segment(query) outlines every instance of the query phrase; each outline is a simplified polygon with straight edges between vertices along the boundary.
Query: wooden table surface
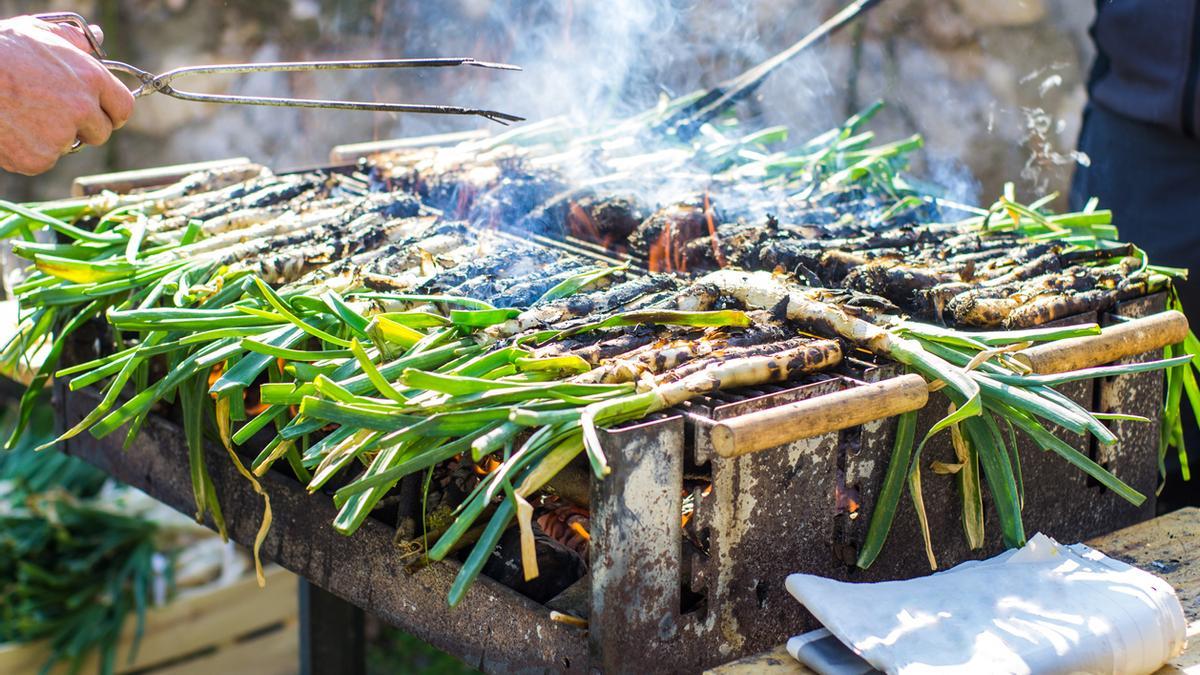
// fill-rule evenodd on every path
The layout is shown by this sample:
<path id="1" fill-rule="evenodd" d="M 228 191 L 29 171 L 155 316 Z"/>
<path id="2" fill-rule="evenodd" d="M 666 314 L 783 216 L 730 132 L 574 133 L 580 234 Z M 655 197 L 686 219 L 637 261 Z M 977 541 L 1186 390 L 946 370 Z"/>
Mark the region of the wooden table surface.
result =
<path id="1" fill-rule="evenodd" d="M 1183 654 L 1159 670 L 1155 675 L 1189 674 L 1200 675 L 1200 546 L 1200 507 L 1179 510 L 1089 541 L 1088 545 L 1108 555 L 1160 576 L 1174 586 L 1189 624 L 1188 629 L 1189 646 Z M 762 673 L 777 675 L 816 675 L 790 656 L 781 644 L 773 650 L 726 664 L 708 671 L 711 675 L 748 675 Z"/>

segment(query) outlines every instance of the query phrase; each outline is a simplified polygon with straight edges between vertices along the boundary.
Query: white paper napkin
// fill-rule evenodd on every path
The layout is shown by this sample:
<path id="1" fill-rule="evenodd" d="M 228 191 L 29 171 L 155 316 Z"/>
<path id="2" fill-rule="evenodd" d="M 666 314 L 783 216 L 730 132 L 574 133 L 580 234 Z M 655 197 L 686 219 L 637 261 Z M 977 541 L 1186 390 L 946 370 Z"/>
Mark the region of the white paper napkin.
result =
<path id="1" fill-rule="evenodd" d="M 1185 648 L 1186 620 L 1171 585 L 1154 575 L 1108 557 L 1084 545 L 1064 546 L 1038 533 L 1025 546 L 984 561 L 971 561 L 926 577 L 902 581 L 855 584 L 800 574 L 789 575 L 785 586 L 839 641 L 876 669 L 891 673 L 1151 673 Z M 793 638 L 788 647 L 793 656 L 807 663 L 804 652 L 815 654 L 812 635 Z"/>

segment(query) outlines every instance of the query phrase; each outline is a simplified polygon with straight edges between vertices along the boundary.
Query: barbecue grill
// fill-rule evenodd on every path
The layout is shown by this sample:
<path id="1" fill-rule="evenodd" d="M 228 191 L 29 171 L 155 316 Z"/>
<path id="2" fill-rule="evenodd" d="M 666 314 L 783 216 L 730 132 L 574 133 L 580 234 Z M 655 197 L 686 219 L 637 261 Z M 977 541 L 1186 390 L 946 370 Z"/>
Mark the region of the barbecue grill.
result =
<path id="1" fill-rule="evenodd" d="M 486 671 L 539 670 L 692 671 L 763 650 L 816 624 L 784 590 L 783 577 L 797 571 L 866 582 L 929 573 L 913 508 L 904 500 L 889 544 L 869 571 L 854 566 L 892 449 L 897 413 L 921 407 L 918 437 L 946 412 L 949 402 L 941 393 L 913 396 L 913 385 L 898 366 L 859 354 L 832 370 L 780 384 L 718 393 L 599 434 L 613 474 L 590 485 L 590 573 L 550 601 L 540 604 L 490 579 L 480 579 L 461 607 L 447 611 L 444 598 L 458 567 L 456 562 L 435 564 L 409 575 L 394 533 L 396 524 L 421 514 L 411 477 L 400 485 L 388 508 L 348 539 L 328 527 L 336 511 L 325 496 L 310 497 L 290 475 L 272 470 L 262 480 L 275 505 L 276 518 L 262 553 L 322 587 Z M 1019 451 L 1024 477 L 1024 519 L 1029 532 L 1041 531 L 1060 540 L 1081 540 L 1153 517 L 1163 385 L 1161 373 L 1149 372 L 1065 384 L 1060 391 L 1089 409 L 1145 416 L 1152 424 L 1108 421 L 1120 443 L 1077 448 L 1149 498 L 1139 507 L 1132 506 L 1074 468 L 1025 441 Z M 183 433 L 169 417 L 153 416 L 127 452 L 116 435 L 99 440 L 80 435 L 65 442 L 65 449 L 184 512 L 194 509 Z M 937 560 L 942 567 L 1002 550 L 995 514 L 985 495 L 987 539 L 983 549 L 969 550 L 962 536 L 953 476 L 931 476 L 925 487 Z M 246 545 L 253 541 L 263 507 L 215 445 L 208 461 L 232 538 Z M 80 179 L 75 189 L 86 194 L 162 185 L 187 173 L 188 168 L 169 167 L 158 170 Z M 830 405 L 840 393 L 858 413 L 857 424 L 813 435 L 800 400 Z M 644 270 L 648 262 L 571 236 L 527 236 L 521 237 L 601 262 L 623 262 Z M 1107 325 L 1162 312 L 1166 301 L 1162 293 L 1124 302 L 1105 314 L 1082 314 L 1061 320 L 1063 324 L 1096 322 Z M 96 405 L 96 392 L 57 385 L 54 393 L 65 425 L 71 427 Z M 730 428 L 755 429 L 779 428 L 772 447 L 742 454 L 737 442 L 728 450 Z M 334 150 L 330 171 L 344 170 L 355 157 L 389 148 L 383 144 Z M 943 433 L 925 447 L 925 460 L 955 461 L 951 439 Z M 80 332 L 67 360 L 90 359 L 92 338 Z M 562 614 L 586 619 L 586 627 L 554 619 Z M 1063 440 L 1078 444 L 1085 437 L 1058 431 Z M 1133 361 L 1156 358 L 1149 352 L 1124 357 Z M 691 506 L 690 519 L 680 519 L 686 501 Z"/>

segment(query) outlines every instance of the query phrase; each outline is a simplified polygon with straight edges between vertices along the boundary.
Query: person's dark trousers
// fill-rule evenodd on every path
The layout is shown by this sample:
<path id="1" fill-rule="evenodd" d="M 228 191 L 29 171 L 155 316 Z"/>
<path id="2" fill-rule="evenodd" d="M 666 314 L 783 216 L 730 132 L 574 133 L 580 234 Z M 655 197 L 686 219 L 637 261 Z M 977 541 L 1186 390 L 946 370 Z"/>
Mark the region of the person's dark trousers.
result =
<path id="1" fill-rule="evenodd" d="M 1071 186 L 1070 205 L 1073 210 L 1081 210 L 1090 197 L 1098 197 L 1100 208 L 1110 209 L 1122 240 L 1131 242 L 1148 252 L 1151 263 L 1191 269 L 1194 280 L 1178 285 L 1184 310 L 1195 325 L 1200 326 L 1200 207 L 1200 143 L 1163 128 L 1134 121 L 1092 103 L 1085 112 L 1078 147 L 1090 159 L 1090 166 L 1077 165 Z M 1200 433 L 1185 402 L 1185 442 L 1189 450 L 1190 466 L 1195 478 L 1189 483 L 1181 482 L 1177 461 L 1168 456 L 1168 480 L 1160 500 L 1169 508 L 1190 504 L 1200 504 Z"/>

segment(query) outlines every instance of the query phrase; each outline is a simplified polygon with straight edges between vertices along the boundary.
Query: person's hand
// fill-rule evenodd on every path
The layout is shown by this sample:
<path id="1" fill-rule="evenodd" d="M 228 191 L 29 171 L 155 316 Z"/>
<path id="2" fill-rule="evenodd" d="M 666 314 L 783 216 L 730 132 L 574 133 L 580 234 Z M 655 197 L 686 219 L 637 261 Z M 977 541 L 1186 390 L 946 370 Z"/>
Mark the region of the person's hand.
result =
<path id="1" fill-rule="evenodd" d="M 87 39 L 78 28 L 65 24 L 52 24 L 28 17 L 0 20 L 0 170 L 34 176 L 52 168 L 61 156 L 70 150 L 76 139 L 91 145 L 104 144 L 114 130 L 124 125 L 133 111 L 133 99 L 128 89 L 91 55 Z M 99 39 L 99 29 L 93 29 Z"/>

